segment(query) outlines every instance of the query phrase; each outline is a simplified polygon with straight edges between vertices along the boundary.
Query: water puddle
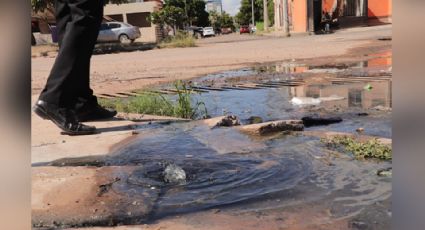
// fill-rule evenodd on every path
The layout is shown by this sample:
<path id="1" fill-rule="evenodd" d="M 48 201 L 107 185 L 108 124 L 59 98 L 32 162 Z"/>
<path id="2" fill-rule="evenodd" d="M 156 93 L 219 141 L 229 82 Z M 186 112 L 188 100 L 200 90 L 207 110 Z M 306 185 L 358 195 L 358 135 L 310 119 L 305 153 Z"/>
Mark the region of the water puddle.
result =
<path id="1" fill-rule="evenodd" d="M 215 207 L 226 207 L 240 211 L 282 208 L 297 205 L 306 206 L 318 201 L 330 209 L 333 217 L 355 216 L 369 206 L 377 202 L 389 199 L 391 195 L 391 179 L 377 176 L 377 170 L 390 167 L 392 162 L 356 161 L 347 155 L 333 152 L 325 147 L 318 138 L 299 135 L 289 135 L 281 134 L 271 137 L 260 138 L 243 134 L 233 128 L 211 128 L 198 122 L 173 124 L 140 130 L 140 137 L 112 154 L 95 160 L 97 166 L 136 166 L 123 183 L 114 184 L 113 190 L 133 199 L 141 196 L 152 205 L 149 216 L 154 219 L 169 215 L 195 211 Z M 387 79 L 376 81 L 372 78 L 364 80 L 348 81 L 338 81 L 340 76 L 360 76 L 352 73 L 364 72 L 363 76 L 375 76 L 376 71 L 388 72 L 388 68 L 391 64 L 383 60 L 371 58 L 360 64 L 340 64 L 331 66 L 311 67 L 292 65 L 246 69 L 207 76 L 194 81 L 196 85 L 217 86 L 239 81 L 252 81 L 251 75 L 260 74 L 263 80 L 272 81 L 283 78 L 276 72 L 288 74 L 298 73 L 319 74 L 332 74 L 331 78 L 325 81 L 309 82 L 296 86 L 288 86 L 242 90 L 212 90 L 207 93 L 196 94 L 194 100 L 205 102 L 210 116 L 219 116 L 225 114 L 234 114 L 240 117 L 243 123 L 247 123 L 253 115 L 260 117 L 265 121 L 285 119 L 299 119 L 304 116 L 317 113 L 337 115 L 343 117 L 343 122 L 322 127 L 311 127 L 306 130 L 318 129 L 349 132 L 353 133 L 359 127 L 365 127 L 365 134 L 391 137 L 391 113 L 373 110 L 378 106 L 385 108 L 391 107 L 391 81 Z M 294 97 L 322 99 L 319 103 L 312 105 L 297 105 L 290 102 Z M 51 165 L 85 165 L 88 159 L 62 159 Z M 385 63 L 373 70 L 375 61 Z M 337 95 L 339 100 L 322 100 Z M 366 116 L 358 116 L 360 112 Z"/>
<path id="2" fill-rule="evenodd" d="M 278 80 L 291 79 L 298 76 L 305 76 L 305 74 L 334 74 L 340 76 L 359 76 L 357 77 L 377 76 L 381 75 L 386 76 L 391 76 L 392 64 L 392 51 L 382 51 L 382 52 L 370 54 L 366 56 L 360 61 L 345 62 L 321 65 L 310 64 L 310 65 L 299 63 L 295 60 L 256 65 L 250 68 L 246 68 L 221 72 L 219 73 L 210 74 L 194 81 L 195 84 L 206 85 L 214 85 L 226 83 L 236 83 L 245 81 L 260 80 L 264 79 L 271 80 Z"/>

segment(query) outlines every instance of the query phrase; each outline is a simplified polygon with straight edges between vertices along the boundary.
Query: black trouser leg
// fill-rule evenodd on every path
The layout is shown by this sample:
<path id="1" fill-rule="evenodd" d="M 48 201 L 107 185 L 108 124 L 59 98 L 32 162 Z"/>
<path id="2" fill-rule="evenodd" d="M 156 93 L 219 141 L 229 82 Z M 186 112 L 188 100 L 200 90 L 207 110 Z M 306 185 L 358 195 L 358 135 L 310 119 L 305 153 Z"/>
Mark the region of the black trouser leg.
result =
<path id="1" fill-rule="evenodd" d="M 55 4 L 56 27 L 58 35 L 58 43 L 60 48 L 66 31 L 66 27 L 67 23 L 71 22 L 72 19 L 70 9 L 68 5 L 64 2 L 60 1 L 56 1 Z"/>
<path id="2" fill-rule="evenodd" d="M 40 99 L 49 103 L 55 104 L 61 107 L 74 107 L 78 97 L 93 97 L 92 92 L 89 86 L 89 73 L 90 59 L 101 23 L 103 14 L 103 0 L 56 0 L 57 8 L 68 9 L 71 16 L 71 21 L 61 24 L 58 29 L 59 33 L 64 35 L 59 35 L 60 41 L 60 45 L 59 52 L 45 87 L 40 96 Z M 58 22 L 64 22 L 67 14 L 58 12 Z"/>

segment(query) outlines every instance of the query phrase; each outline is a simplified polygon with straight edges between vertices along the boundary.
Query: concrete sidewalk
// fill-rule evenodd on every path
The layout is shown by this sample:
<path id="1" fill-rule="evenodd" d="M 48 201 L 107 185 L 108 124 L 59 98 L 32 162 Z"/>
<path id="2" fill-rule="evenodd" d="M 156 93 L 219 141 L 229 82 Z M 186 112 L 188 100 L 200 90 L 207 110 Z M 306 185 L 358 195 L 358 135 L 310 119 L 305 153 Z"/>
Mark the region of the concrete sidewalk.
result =
<path id="1" fill-rule="evenodd" d="M 114 149 L 115 145 L 135 135 L 134 131 L 138 129 L 142 126 L 157 122 L 174 121 L 181 121 L 185 119 L 169 117 L 147 115 L 138 115 L 138 121 L 133 121 L 119 118 L 106 121 L 92 122 L 88 122 L 87 124 L 96 126 L 100 133 L 95 135 L 75 136 L 61 135 L 59 128 L 50 121 L 41 119 L 32 112 L 32 140 L 31 147 L 33 164 L 53 161 L 62 158 L 70 158 L 88 156 L 97 156 L 107 154 Z M 126 114 L 120 114 L 121 118 Z"/>

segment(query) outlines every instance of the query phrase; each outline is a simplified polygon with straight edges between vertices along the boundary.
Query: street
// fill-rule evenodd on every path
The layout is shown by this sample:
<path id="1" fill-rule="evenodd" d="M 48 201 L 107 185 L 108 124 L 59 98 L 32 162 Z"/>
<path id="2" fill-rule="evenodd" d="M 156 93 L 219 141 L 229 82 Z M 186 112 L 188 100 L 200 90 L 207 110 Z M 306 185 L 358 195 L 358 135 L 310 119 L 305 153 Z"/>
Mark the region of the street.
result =
<path id="1" fill-rule="evenodd" d="M 157 49 L 146 51 L 101 55 L 96 55 L 92 58 L 91 77 L 91 84 L 96 94 L 123 92 L 140 89 L 146 86 L 159 83 L 170 82 L 180 79 L 189 79 L 212 73 L 228 70 L 237 69 L 262 63 L 289 60 L 311 59 L 315 62 L 328 62 L 344 54 L 353 55 L 361 55 L 369 49 L 385 46 L 390 47 L 392 41 L 378 41 L 379 38 L 391 36 L 392 25 L 352 28 L 328 35 L 304 36 L 287 38 L 277 37 L 239 35 L 237 33 L 198 40 L 198 47 L 191 48 Z M 42 57 L 32 59 L 32 95 L 38 94 L 43 87 L 55 58 Z M 365 48 L 356 54 L 355 48 Z"/>

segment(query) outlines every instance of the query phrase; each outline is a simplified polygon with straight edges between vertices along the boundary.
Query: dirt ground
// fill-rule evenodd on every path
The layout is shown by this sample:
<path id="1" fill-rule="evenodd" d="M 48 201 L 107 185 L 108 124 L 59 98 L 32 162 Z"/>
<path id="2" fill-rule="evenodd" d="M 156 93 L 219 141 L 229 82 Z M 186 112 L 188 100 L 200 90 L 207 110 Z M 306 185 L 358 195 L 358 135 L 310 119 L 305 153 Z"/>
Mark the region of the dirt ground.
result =
<path id="1" fill-rule="evenodd" d="M 392 41 L 378 41 L 383 37 L 391 37 L 392 25 L 354 28 L 327 35 L 293 37 L 289 38 L 232 34 L 199 40 L 195 48 L 161 49 L 92 56 L 91 84 L 96 94 L 125 92 L 160 83 L 171 82 L 178 79 L 189 79 L 212 73 L 252 66 L 262 63 L 289 60 L 320 64 L 353 58 L 372 53 L 383 48 L 389 49 Z M 260 213 L 254 211 L 237 214 L 216 209 L 168 217 L 147 224 L 134 226 L 122 226 L 109 229 L 173 229 L 177 230 L 200 229 L 353 229 L 347 219 L 333 218 L 329 212 L 318 204 L 309 208 L 295 206 L 293 210 L 272 210 Z M 54 161 L 59 158 L 101 155 L 106 154 L 118 144 L 134 135 L 133 131 L 139 126 L 150 124 L 151 121 L 174 120 L 174 118 L 154 117 L 146 117 L 146 121 L 137 123 L 126 120 L 116 120 L 92 123 L 103 130 L 100 134 L 87 137 L 71 137 L 59 135 L 59 130 L 48 121 L 44 121 L 32 114 L 32 164 Z M 106 199 L 92 194 L 99 194 L 90 189 L 106 182 L 92 178 L 96 169 L 84 166 L 76 171 L 63 171 L 49 167 L 34 167 L 32 174 L 33 178 L 32 196 L 33 200 L 32 213 L 50 215 L 49 210 L 59 206 L 64 215 L 76 213 L 76 209 L 69 209 L 68 202 L 75 207 L 89 206 L 94 201 Z M 54 47 L 44 51 L 42 47 L 35 47 L 33 52 L 46 51 L 46 55 L 32 57 L 32 101 L 34 101 L 44 85 L 54 61 Z M 73 200 L 79 195 L 71 190 L 85 185 L 87 187 L 79 192 L 91 199 L 85 200 Z M 53 193 L 69 192 L 70 196 L 65 200 Z"/>
<path id="2" fill-rule="evenodd" d="M 237 34 L 226 35 L 199 40 L 197 43 L 198 47 L 189 48 L 159 49 L 114 54 L 96 55 L 92 57 L 91 78 L 91 85 L 96 94 L 124 92 L 142 88 L 153 84 L 169 82 L 179 79 L 190 79 L 211 73 L 251 66 L 260 63 L 289 60 L 312 59 L 320 62 L 325 57 L 337 58 L 355 48 L 362 47 L 368 48 L 382 45 L 383 41 L 378 41 L 379 38 L 392 36 L 392 25 L 372 27 L 362 27 L 339 31 L 331 35 L 302 36 L 286 38 L 278 37 L 241 35 Z M 54 56 L 49 49 L 48 56 L 32 58 L 32 94 L 35 95 L 39 93 L 44 85 L 54 61 Z"/>

